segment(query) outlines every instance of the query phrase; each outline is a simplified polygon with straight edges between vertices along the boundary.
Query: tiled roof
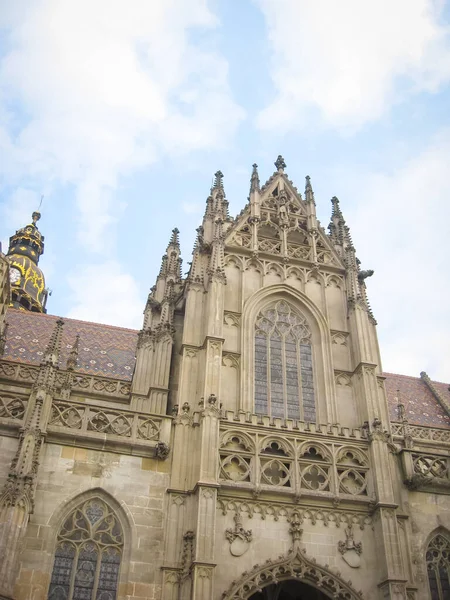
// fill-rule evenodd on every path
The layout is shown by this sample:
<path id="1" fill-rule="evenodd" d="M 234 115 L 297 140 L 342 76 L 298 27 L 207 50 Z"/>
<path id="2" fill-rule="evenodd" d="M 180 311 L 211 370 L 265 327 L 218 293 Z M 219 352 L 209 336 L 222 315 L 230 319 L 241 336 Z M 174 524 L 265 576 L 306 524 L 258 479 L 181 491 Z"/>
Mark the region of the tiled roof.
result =
<path id="1" fill-rule="evenodd" d="M 450 428 L 450 418 L 446 411 L 424 381 L 420 378 L 389 373 L 382 373 L 386 378 L 385 383 L 390 414 L 391 421 L 399 421 L 398 410 L 398 402 L 404 405 L 407 419 L 411 424 L 427 426 Z M 437 382 L 432 382 L 439 391 L 442 396 L 450 403 L 450 399 L 449 384 Z"/>
<path id="2" fill-rule="evenodd" d="M 64 323 L 60 359 L 60 367 L 65 368 L 68 355 L 77 335 L 80 334 L 78 362 L 76 370 L 83 373 L 130 380 L 133 373 L 135 362 L 135 353 L 138 332 L 134 330 L 71 319 L 63 319 Z M 44 314 L 22 311 L 10 308 L 7 313 L 8 330 L 4 356 L 1 358 L 25 363 L 39 365 L 58 317 Z"/>

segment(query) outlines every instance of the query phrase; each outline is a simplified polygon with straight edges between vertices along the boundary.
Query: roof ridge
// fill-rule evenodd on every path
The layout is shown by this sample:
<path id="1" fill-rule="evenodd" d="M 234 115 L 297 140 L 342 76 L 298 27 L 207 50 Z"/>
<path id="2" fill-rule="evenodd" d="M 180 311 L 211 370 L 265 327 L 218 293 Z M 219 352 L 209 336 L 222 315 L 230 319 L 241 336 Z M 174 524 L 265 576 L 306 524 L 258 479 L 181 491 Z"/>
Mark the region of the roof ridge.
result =
<path id="1" fill-rule="evenodd" d="M 392 375 L 398 377 L 406 378 L 415 379 L 419 381 L 423 381 L 421 377 L 419 376 L 417 377 L 412 375 L 408 375 L 397 373 L 390 372 L 386 371 L 382 371 L 382 375 Z M 450 383 L 444 381 L 440 381 L 429 378 L 434 383 L 436 383 L 444 385 L 449 385 L 450 387 Z"/>

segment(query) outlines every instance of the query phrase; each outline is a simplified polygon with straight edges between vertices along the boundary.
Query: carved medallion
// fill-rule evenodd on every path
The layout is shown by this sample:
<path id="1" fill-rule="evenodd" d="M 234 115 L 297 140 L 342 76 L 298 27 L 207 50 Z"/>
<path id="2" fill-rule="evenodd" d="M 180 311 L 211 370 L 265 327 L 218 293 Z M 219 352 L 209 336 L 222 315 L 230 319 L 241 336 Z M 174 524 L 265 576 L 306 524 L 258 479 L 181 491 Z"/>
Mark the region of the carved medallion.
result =
<path id="1" fill-rule="evenodd" d="M 243 555 L 247 551 L 252 540 L 252 530 L 244 530 L 241 517 L 239 512 L 237 512 L 234 517 L 235 524 L 235 528 L 229 528 L 225 531 L 225 535 L 230 544 L 230 553 L 234 556 L 238 557 Z"/>
<path id="2" fill-rule="evenodd" d="M 353 526 L 351 523 L 345 530 L 346 540 L 338 542 L 338 549 L 346 563 L 352 568 L 356 568 L 360 567 L 361 561 L 360 556 L 362 552 L 362 542 L 354 542 Z"/>

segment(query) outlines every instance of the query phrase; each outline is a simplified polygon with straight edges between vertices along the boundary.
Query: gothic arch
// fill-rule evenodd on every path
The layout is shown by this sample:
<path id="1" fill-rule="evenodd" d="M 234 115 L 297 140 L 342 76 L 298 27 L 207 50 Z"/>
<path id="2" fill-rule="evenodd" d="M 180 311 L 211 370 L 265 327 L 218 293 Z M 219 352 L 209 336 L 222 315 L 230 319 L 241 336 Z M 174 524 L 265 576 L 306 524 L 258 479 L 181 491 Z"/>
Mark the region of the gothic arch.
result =
<path id="1" fill-rule="evenodd" d="M 334 375 L 331 350 L 331 337 L 327 322 L 322 312 L 304 293 L 285 284 L 276 284 L 258 290 L 245 302 L 242 317 L 241 339 L 242 357 L 241 406 L 241 410 L 254 413 L 254 328 L 258 312 L 273 301 L 284 300 L 302 313 L 306 318 L 311 329 L 313 356 L 316 373 L 317 411 L 316 421 L 320 423 L 333 423 L 337 422 Z"/>
<path id="2" fill-rule="evenodd" d="M 427 575 L 427 581 L 432 597 L 441 600 L 446 600 L 450 591 L 450 532 L 445 528 L 441 526 L 431 532 L 427 538 L 424 545 L 423 554 Z"/>
<path id="3" fill-rule="evenodd" d="M 351 581 L 345 582 L 338 571 L 332 573 L 327 566 L 321 566 L 312 558 L 307 558 L 305 550 L 293 549 L 287 555 L 283 555 L 275 560 L 269 560 L 261 565 L 256 565 L 248 572 L 244 572 L 240 579 L 232 582 L 228 590 L 222 594 L 221 600 L 247 600 L 256 592 L 271 584 L 289 580 L 297 580 L 320 590 L 330 597 L 336 600 L 360 600 L 364 597 L 361 591 L 357 592 L 353 589 Z"/>
<path id="4" fill-rule="evenodd" d="M 102 488 L 98 487 L 82 491 L 77 493 L 69 498 L 56 508 L 53 513 L 48 522 L 48 530 L 50 533 L 44 543 L 45 559 L 47 572 L 51 573 L 53 566 L 55 549 L 57 544 L 58 535 L 65 519 L 79 506 L 90 500 L 97 498 L 104 502 L 116 516 L 120 524 L 123 534 L 122 558 L 119 579 L 119 583 L 127 583 L 129 576 L 129 569 L 132 547 L 132 540 L 136 538 L 132 517 L 125 503 L 120 503 L 108 492 Z"/>

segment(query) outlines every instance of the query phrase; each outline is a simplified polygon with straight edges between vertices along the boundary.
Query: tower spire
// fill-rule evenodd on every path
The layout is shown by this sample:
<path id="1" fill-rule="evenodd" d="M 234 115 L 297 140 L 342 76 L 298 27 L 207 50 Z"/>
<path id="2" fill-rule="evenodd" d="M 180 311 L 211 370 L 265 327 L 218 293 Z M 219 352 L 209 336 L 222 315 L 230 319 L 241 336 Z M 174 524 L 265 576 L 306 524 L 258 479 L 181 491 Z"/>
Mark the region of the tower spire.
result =
<path id="1" fill-rule="evenodd" d="M 202 265 L 201 251 L 203 243 L 203 229 L 201 226 L 197 228 L 197 234 L 196 239 L 192 253 L 193 257 L 190 269 L 187 278 L 189 286 L 193 284 L 198 284 L 203 285 L 204 281 L 204 275 Z"/>
<path id="2" fill-rule="evenodd" d="M 72 348 L 70 352 L 66 363 L 66 367 L 67 371 L 74 371 L 77 365 L 78 356 L 79 348 L 79 341 L 80 337 L 79 334 L 77 334 Z"/>
<path id="3" fill-rule="evenodd" d="M 310 232 L 315 236 L 317 233 L 317 228 L 316 207 L 312 185 L 310 176 L 308 174 L 305 179 L 305 197 L 307 216 L 307 227 Z M 316 256 L 315 239 L 314 241 L 314 256 Z"/>
<path id="4" fill-rule="evenodd" d="M 255 191 L 260 192 L 260 182 L 259 178 L 258 169 L 257 171 L 258 165 L 254 163 L 251 177 L 250 190 L 250 194 Z"/>
<path id="5" fill-rule="evenodd" d="M 179 232 L 178 228 L 173 228 L 171 236 L 166 252 L 167 258 L 167 281 L 171 281 L 174 283 L 179 283 L 181 280 L 181 271 L 182 261 L 180 257 L 180 253 Z"/>
<path id="6" fill-rule="evenodd" d="M 10 238 L 7 256 L 10 267 L 11 295 L 11 306 L 25 310 L 36 312 L 46 312 L 46 303 L 48 294 L 43 273 L 38 266 L 39 259 L 44 251 L 44 238 L 37 227 L 37 223 L 41 217 L 41 213 L 35 210 L 32 214 L 32 222 L 19 230 Z"/>
<path id="7" fill-rule="evenodd" d="M 333 242 L 343 247 L 345 243 L 353 246 L 350 235 L 349 229 L 346 224 L 344 217 L 341 210 L 338 198 L 335 196 L 331 199 L 332 207 L 332 212 L 330 221 L 328 228 L 330 236 Z"/>
<path id="8" fill-rule="evenodd" d="M 166 289 L 169 283 L 173 284 L 177 284 L 181 282 L 181 277 L 182 261 L 180 254 L 179 232 L 178 228 L 174 228 L 171 233 L 171 236 L 165 253 L 162 257 L 160 270 L 157 279 L 155 289 L 153 296 L 155 301 L 160 302 L 162 301 L 166 294 Z"/>
<path id="9" fill-rule="evenodd" d="M 54 367 L 58 365 L 60 351 L 61 347 L 62 333 L 64 322 L 62 318 L 58 318 L 43 356 L 43 364 L 48 364 Z"/>
<path id="10" fill-rule="evenodd" d="M 224 254 L 224 244 L 223 221 L 221 218 L 217 218 L 215 222 L 215 230 L 212 247 L 210 262 L 208 271 L 211 281 L 220 281 L 221 283 L 225 283 Z"/>
<path id="11" fill-rule="evenodd" d="M 313 189 L 311 184 L 311 180 L 309 175 L 307 175 L 305 179 L 306 179 L 305 186 L 305 201 L 307 202 L 311 202 L 315 204 L 314 194 Z"/>

